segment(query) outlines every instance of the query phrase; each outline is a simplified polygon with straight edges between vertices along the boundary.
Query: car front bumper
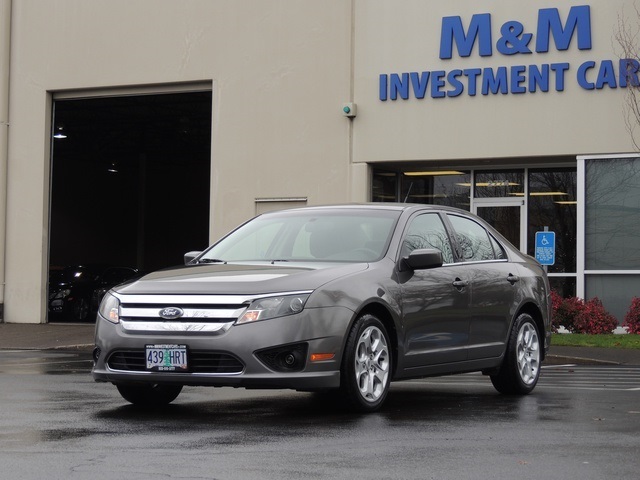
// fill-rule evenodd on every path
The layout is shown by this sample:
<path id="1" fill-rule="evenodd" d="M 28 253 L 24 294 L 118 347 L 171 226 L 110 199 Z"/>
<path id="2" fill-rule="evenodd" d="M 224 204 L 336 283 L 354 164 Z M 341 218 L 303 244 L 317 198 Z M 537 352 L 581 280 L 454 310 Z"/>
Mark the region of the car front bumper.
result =
<path id="1" fill-rule="evenodd" d="M 170 326 L 165 332 L 126 329 L 122 323 L 114 324 L 98 315 L 96 325 L 93 377 L 96 381 L 118 383 L 164 383 L 203 386 L 225 386 L 251 388 L 287 388 L 301 390 L 330 389 L 339 387 L 342 352 L 353 312 L 343 307 L 308 308 L 299 314 L 230 327 L 214 332 L 188 331 L 172 331 Z M 188 371 L 149 371 L 139 365 L 135 369 L 115 367 L 113 360 L 115 355 L 126 354 L 144 358 L 145 346 L 158 344 L 186 345 L 188 359 L 195 358 L 196 354 L 214 354 L 237 360 L 238 371 L 223 373 L 188 367 Z M 305 346 L 305 357 L 300 368 L 295 371 L 282 371 L 267 364 L 259 351 L 289 346 Z M 318 361 L 310 361 L 313 353 L 334 354 L 332 359 Z"/>

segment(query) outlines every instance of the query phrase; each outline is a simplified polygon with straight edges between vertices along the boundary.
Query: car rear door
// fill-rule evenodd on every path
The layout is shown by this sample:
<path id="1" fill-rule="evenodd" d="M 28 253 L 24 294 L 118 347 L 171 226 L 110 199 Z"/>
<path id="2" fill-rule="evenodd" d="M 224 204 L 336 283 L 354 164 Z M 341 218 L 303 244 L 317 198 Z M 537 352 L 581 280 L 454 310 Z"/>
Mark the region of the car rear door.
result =
<path id="1" fill-rule="evenodd" d="M 470 318 L 468 359 L 472 360 L 499 356 L 503 353 L 507 339 L 510 323 L 515 310 L 519 279 L 516 265 L 509 263 L 505 250 L 480 223 L 473 219 L 461 215 L 447 214 L 448 219 L 453 227 L 460 252 L 461 264 L 469 275 L 470 289 Z"/>

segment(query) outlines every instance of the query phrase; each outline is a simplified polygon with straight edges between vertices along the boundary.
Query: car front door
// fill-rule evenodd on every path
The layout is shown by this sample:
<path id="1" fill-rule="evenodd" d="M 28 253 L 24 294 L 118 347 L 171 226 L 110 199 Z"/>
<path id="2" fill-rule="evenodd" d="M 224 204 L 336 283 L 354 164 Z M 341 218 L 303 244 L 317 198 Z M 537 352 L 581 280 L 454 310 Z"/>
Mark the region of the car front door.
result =
<path id="1" fill-rule="evenodd" d="M 404 363 L 405 368 L 414 368 L 463 361 L 467 358 L 469 327 L 468 309 L 470 301 L 469 274 L 462 266 L 455 264 L 450 240 L 439 213 L 423 213 L 412 217 L 405 231 L 399 258 L 407 257 L 415 249 L 435 248 L 441 251 L 444 263 L 441 267 L 422 270 L 399 271 L 399 280 L 402 296 L 401 303 L 403 315 L 405 358 Z"/>

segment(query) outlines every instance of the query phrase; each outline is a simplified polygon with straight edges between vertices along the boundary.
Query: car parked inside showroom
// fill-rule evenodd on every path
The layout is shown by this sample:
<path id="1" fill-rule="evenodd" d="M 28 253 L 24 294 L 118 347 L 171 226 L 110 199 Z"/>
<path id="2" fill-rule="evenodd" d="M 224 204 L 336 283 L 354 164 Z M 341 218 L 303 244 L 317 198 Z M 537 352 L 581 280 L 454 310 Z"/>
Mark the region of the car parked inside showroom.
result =
<path id="1" fill-rule="evenodd" d="M 545 272 L 536 260 L 518 251 L 485 221 L 463 210 L 439 206 L 399 204 L 363 204 L 304 208 L 261 214 L 238 227 L 204 251 L 185 254 L 185 265 L 154 272 L 114 288 L 105 295 L 97 315 L 93 375 L 96 381 L 114 383 L 123 398 L 136 405 L 155 406 L 173 402 L 185 385 L 278 388 L 335 393 L 352 410 L 367 412 L 380 408 L 388 394 L 391 381 L 478 371 L 485 373 L 499 392 L 506 394 L 528 394 L 535 388 L 550 341 L 550 290 Z"/>
<path id="2" fill-rule="evenodd" d="M 139 275 L 138 269 L 130 267 L 93 264 L 85 264 L 81 265 L 72 265 L 61 268 L 51 268 L 49 275 L 49 320 L 59 320 L 79 322 L 95 320 L 95 314 L 104 294 L 111 288 L 116 285 Z"/>

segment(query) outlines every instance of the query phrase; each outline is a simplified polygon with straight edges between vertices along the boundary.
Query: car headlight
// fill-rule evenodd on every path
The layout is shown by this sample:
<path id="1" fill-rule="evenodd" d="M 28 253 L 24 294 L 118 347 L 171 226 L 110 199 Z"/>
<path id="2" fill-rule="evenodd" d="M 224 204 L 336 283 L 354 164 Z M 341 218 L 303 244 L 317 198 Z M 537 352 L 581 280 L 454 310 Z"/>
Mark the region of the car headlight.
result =
<path id="1" fill-rule="evenodd" d="M 113 323 L 119 323 L 119 311 L 120 301 L 116 297 L 109 293 L 107 293 L 103 298 L 100 305 L 99 310 L 99 314 L 104 318 L 109 321 Z"/>
<path id="2" fill-rule="evenodd" d="M 303 310 L 310 293 L 305 293 L 301 294 L 296 294 L 264 298 L 254 300 L 242 316 L 238 319 L 237 324 L 241 324 L 270 319 L 299 313 Z"/>
<path id="3" fill-rule="evenodd" d="M 70 289 L 63 289 L 51 295 L 50 299 L 63 299 L 70 295 L 71 291 Z"/>

